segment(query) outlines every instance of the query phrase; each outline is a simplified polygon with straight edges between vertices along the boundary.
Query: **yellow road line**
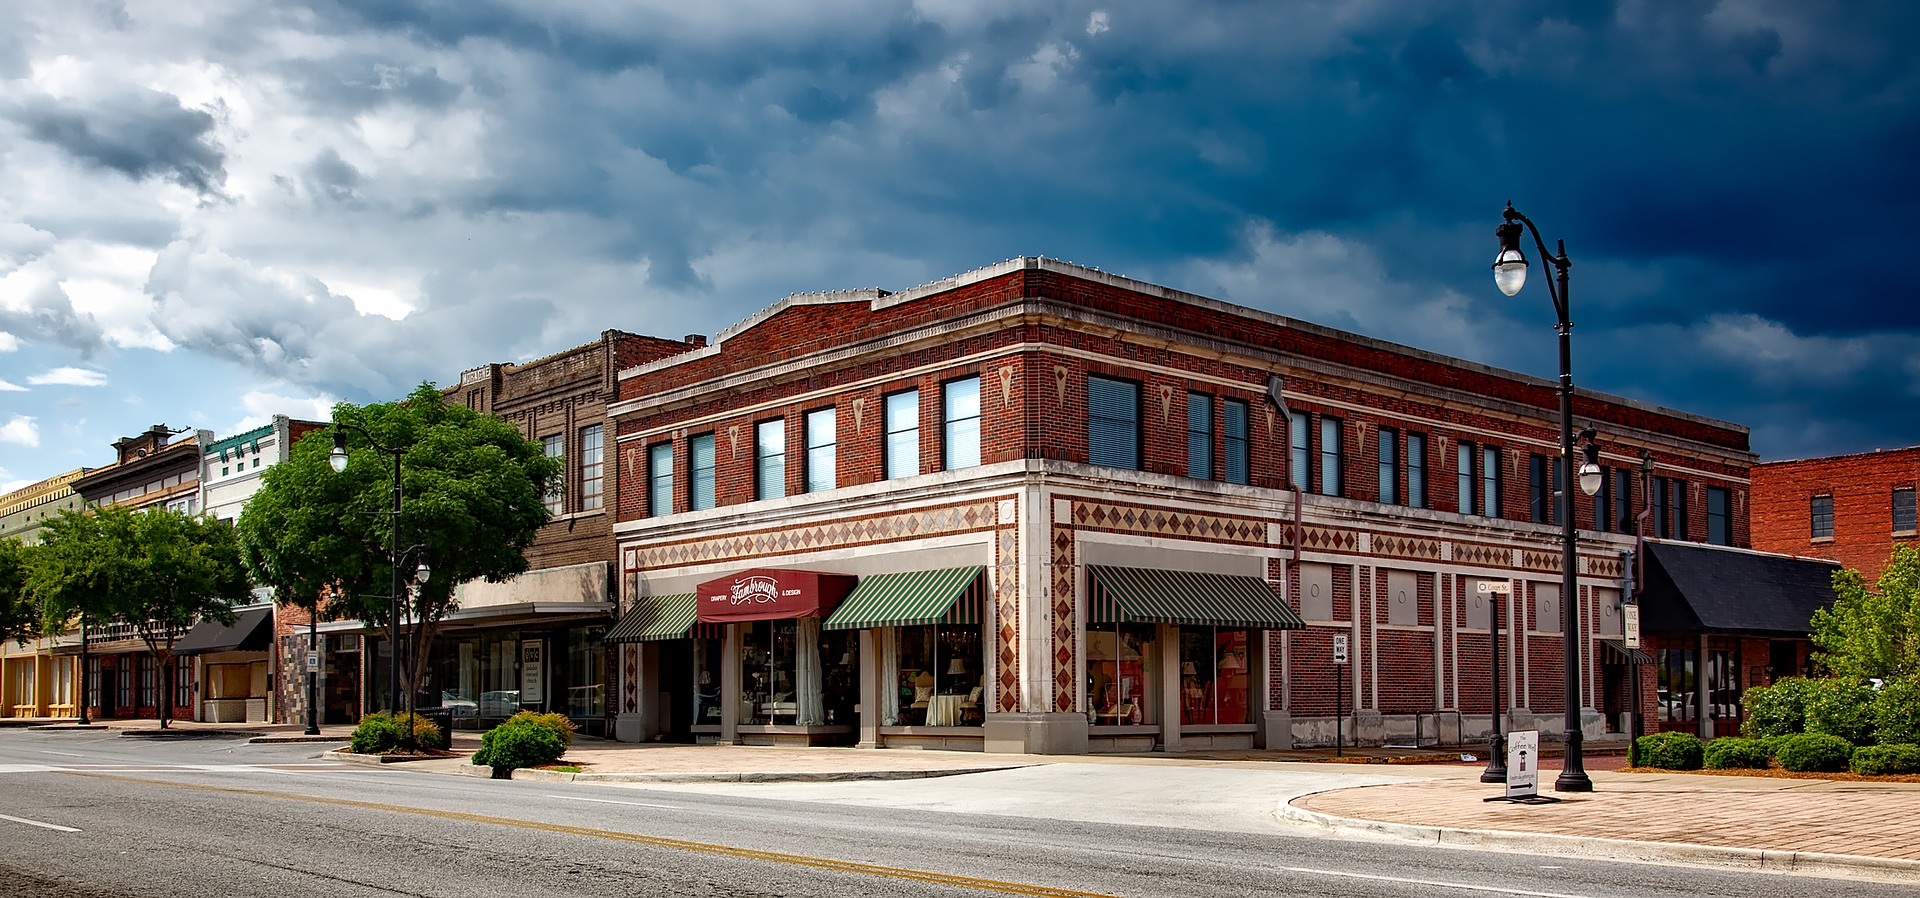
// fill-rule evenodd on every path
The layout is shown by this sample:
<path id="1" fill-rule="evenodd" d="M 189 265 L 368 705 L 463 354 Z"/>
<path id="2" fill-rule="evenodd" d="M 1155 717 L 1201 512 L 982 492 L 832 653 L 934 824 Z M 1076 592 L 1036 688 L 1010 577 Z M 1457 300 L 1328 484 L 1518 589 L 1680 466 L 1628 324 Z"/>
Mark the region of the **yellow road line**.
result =
<path id="1" fill-rule="evenodd" d="M 583 827 L 347 799 L 304 795 L 284 792 L 165 781 L 100 773 L 66 771 L 66 775 L 212 792 L 273 798 L 319 804 L 390 812 L 580 836 L 800 866 L 1046 898 L 1118 898 L 1111 895 L 845 861 Z"/>

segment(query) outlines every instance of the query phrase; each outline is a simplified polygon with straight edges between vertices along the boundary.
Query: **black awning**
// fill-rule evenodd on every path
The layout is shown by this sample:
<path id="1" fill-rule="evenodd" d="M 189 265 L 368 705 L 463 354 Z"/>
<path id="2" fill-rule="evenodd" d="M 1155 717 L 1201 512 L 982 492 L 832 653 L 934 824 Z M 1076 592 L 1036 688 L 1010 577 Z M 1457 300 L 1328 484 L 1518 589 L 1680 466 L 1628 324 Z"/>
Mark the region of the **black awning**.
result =
<path id="1" fill-rule="evenodd" d="M 270 648 L 272 608 L 258 608 L 238 612 L 232 624 L 225 625 L 213 620 L 203 620 L 192 628 L 174 647 L 174 655 L 186 655 L 233 651 L 266 651 Z"/>
<path id="2" fill-rule="evenodd" d="M 1831 576 L 1840 566 L 1830 562 L 1723 547 L 1649 539 L 1647 546 L 1646 584 L 1640 599 L 1642 632 L 1695 632 L 1706 631 L 1802 637 L 1810 632 L 1812 612 L 1836 601 Z"/>
<path id="3" fill-rule="evenodd" d="M 1623 640 L 1602 640 L 1603 645 L 1617 654 L 1630 663 L 1646 665 L 1652 665 L 1655 661 L 1654 657 L 1646 652 L 1636 648 L 1628 648 Z"/>

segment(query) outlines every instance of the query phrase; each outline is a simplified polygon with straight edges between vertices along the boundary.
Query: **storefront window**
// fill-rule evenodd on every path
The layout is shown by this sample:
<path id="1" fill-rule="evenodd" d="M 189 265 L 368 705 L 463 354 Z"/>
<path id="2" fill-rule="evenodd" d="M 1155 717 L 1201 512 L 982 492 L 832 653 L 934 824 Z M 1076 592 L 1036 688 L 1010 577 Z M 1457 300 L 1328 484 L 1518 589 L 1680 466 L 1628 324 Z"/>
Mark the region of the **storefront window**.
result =
<path id="1" fill-rule="evenodd" d="M 693 641 L 694 681 L 694 702 L 693 725 L 718 727 L 722 724 L 721 695 L 723 640 L 716 638 L 698 638 Z"/>
<path id="2" fill-rule="evenodd" d="M 983 722 L 982 641 L 979 627 L 958 625 L 899 627 L 895 636 L 898 650 L 892 678 L 894 684 L 891 714 L 883 714 L 883 719 L 902 726 L 978 726 Z"/>
<path id="3" fill-rule="evenodd" d="M 1148 687 L 1157 670 L 1154 660 L 1154 628 L 1150 625 L 1128 624 L 1108 624 L 1087 632 L 1089 714 L 1093 724 L 1126 726 L 1156 724 L 1159 718 L 1157 703 Z"/>
<path id="4" fill-rule="evenodd" d="M 1665 722 L 1692 722 L 1695 718 L 1694 679 L 1694 657 L 1691 651 L 1683 649 L 1662 649 L 1658 655 L 1656 682 L 1659 720 Z"/>
<path id="5" fill-rule="evenodd" d="M 851 724 L 857 684 L 847 668 L 853 662 L 853 634 L 848 631 L 822 632 L 820 618 L 803 618 L 743 623 L 741 667 L 742 698 L 739 722 L 751 725 L 797 725 L 806 726 Z"/>
<path id="6" fill-rule="evenodd" d="M 605 627 L 582 627 L 555 634 L 565 638 L 564 648 L 554 663 L 558 681 L 554 686 L 565 689 L 565 712 L 568 717 L 578 719 L 597 719 L 605 716 L 605 693 L 603 679 L 606 663 L 604 636 L 606 631 Z"/>
<path id="7" fill-rule="evenodd" d="M 1250 724 L 1251 672 L 1249 662 L 1250 631 L 1203 627 L 1182 627 L 1180 633 L 1181 692 L 1181 723 L 1185 725 Z"/>

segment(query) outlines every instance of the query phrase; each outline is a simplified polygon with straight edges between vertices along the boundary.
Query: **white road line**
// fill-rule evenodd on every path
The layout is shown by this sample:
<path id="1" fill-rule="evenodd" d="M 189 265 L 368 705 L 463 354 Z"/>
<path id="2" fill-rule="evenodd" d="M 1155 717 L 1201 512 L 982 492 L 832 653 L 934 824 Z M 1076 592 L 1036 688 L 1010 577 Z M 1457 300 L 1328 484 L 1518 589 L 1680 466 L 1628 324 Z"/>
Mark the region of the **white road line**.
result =
<path id="1" fill-rule="evenodd" d="M 82 831 L 74 828 L 1 814 L 0 819 L 62 832 L 74 833 Z"/>
<path id="2" fill-rule="evenodd" d="M 600 799 L 566 795 L 550 794 L 543 797 L 556 799 L 620 805 L 658 809 L 681 810 L 688 810 L 683 806 L 679 806 Z"/>
<path id="3" fill-rule="evenodd" d="M 76 753 L 48 750 L 37 750 L 41 753 L 51 754 L 55 755 L 71 757 L 89 757 L 86 755 Z"/>
<path id="4" fill-rule="evenodd" d="M 1506 895 L 1525 896 L 1529 898 L 1591 898 L 1591 896 L 1498 887 L 1465 883 L 1430 880 L 1310 868 L 1290 867 L 1280 867 L 1289 872 L 1436 887 Z"/>

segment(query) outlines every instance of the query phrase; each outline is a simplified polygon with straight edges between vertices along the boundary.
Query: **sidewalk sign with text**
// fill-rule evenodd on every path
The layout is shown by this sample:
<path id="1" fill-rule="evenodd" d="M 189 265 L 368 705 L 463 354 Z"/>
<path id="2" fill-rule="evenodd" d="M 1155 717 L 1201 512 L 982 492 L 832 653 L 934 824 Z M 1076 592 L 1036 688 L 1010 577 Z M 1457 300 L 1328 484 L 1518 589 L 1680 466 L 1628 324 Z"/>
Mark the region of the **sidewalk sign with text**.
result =
<path id="1" fill-rule="evenodd" d="M 1537 781 L 1538 777 L 1538 731 L 1514 731 L 1508 735 L 1507 779 L 1505 798 L 1531 798 L 1538 795 Z"/>

